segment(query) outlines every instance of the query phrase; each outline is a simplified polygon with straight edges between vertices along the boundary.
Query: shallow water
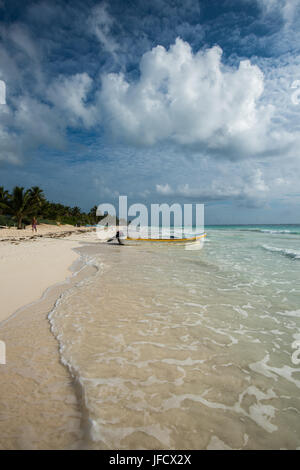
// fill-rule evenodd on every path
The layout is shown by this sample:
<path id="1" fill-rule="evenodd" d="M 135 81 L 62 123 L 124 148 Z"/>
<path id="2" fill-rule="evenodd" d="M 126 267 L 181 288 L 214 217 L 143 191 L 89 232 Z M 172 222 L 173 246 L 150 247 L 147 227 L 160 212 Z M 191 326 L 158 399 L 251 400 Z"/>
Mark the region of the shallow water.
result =
<path id="1" fill-rule="evenodd" d="M 95 245 L 85 248 L 85 253 L 99 271 L 67 291 L 49 316 L 53 332 L 59 342 L 61 359 L 73 376 L 82 411 L 82 440 L 75 445 L 85 448 L 116 448 L 120 449 L 159 448 L 201 449 L 205 448 L 264 449 L 295 448 L 300 447 L 300 368 L 294 355 L 300 335 L 299 275 L 300 269 L 300 227 L 272 227 L 260 229 L 251 227 L 207 229 L 208 237 L 202 251 L 186 251 L 183 247 L 149 244 L 133 246 Z"/>

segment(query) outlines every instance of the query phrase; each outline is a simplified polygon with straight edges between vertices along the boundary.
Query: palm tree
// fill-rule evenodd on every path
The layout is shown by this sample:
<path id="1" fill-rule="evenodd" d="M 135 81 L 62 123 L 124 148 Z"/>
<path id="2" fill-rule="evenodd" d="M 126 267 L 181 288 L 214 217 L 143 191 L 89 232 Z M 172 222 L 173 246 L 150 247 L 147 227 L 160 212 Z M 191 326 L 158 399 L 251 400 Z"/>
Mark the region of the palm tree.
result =
<path id="1" fill-rule="evenodd" d="M 37 186 L 33 186 L 35 187 L 31 187 L 29 191 L 30 191 L 30 195 L 32 200 L 37 206 L 41 206 L 42 204 L 45 200 L 45 198 L 43 190 Z"/>
<path id="2" fill-rule="evenodd" d="M 90 210 L 88 214 L 90 218 L 94 221 L 98 220 L 96 219 L 97 215 L 96 216 L 97 210 L 97 206 L 93 206 Z"/>
<path id="3" fill-rule="evenodd" d="M 32 200 L 31 191 L 29 190 L 24 191 L 24 188 L 16 186 L 13 190 L 12 195 L 5 203 L 1 203 L 1 207 L 4 209 L 5 213 L 9 214 L 13 216 L 17 219 L 18 229 L 22 229 L 22 219 L 26 216 L 32 216 L 37 209 L 36 201 Z"/>
<path id="4" fill-rule="evenodd" d="M 37 215 L 42 215 L 43 209 L 45 208 L 46 198 L 45 198 L 43 190 L 37 186 L 35 186 L 30 188 L 29 193 L 30 191 L 30 197 L 31 201 L 30 202 L 31 206 L 35 208 L 35 213 L 32 215 L 39 216 Z"/>
<path id="5" fill-rule="evenodd" d="M 90 210 L 88 214 L 89 217 L 91 222 L 96 224 L 102 217 L 103 219 L 103 215 L 97 215 L 97 212 L 98 206 L 94 205 Z"/>
<path id="6" fill-rule="evenodd" d="M 5 208 L 10 196 L 8 191 L 4 189 L 5 188 L 1 186 L 0 189 L 0 214 L 2 214 Z"/>
<path id="7" fill-rule="evenodd" d="M 11 194 L 0 185 L 0 214 L 13 216 L 17 220 L 18 228 L 22 229 L 22 220 L 26 217 L 36 217 L 42 215 L 44 218 L 73 224 L 75 223 L 90 223 L 95 224 L 105 216 L 102 215 L 96 216 L 97 206 L 94 206 L 88 213 L 84 212 L 77 206 L 71 207 L 58 203 L 51 202 L 47 200 L 42 189 L 38 186 L 34 186 L 26 190 L 22 187 L 15 186 Z"/>
<path id="8" fill-rule="evenodd" d="M 77 206 L 76 206 L 71 209 L 71 213 L 73 217 L 80 217 L 81 215 L 81 209 Z"/>
<path id="9" fill-rule="evenodd" d="M 6 190 L 5 190 L 3 186 L 0 186 L 0 200 L 1 202 L 5 202 L 9 197 L 9 192 Z"/>

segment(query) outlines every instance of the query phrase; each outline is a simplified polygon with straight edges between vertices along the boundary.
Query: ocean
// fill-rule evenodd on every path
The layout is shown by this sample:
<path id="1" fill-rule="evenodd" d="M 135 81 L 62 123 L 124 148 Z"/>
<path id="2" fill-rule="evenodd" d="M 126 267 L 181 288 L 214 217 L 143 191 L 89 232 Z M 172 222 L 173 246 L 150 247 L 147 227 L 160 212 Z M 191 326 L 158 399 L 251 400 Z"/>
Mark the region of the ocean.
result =
<path id="1" fill-rule="evenodd" d="M 206 227 L 207 238 L 202 250 L 191 251 L 170 244 L 144 243 L 128 246 L 88 243 L 81 249 L 82 259 L 95 269 L 62 294 L 48 316 L 52 332 L 58 343 L 60 360 L 70 375 L 80 414 L 80 433 L 74 431 L 74 442 L 69 447 L 93 449 L 300 449 L 300 346 L 300 225 L 267 226 L 222 226 Z M 72 421 L 57 416 L 56 425 L 62 434 L 72 431 Z M 45 427 L 42 441 L 46 447 L 48 431 Z"/>

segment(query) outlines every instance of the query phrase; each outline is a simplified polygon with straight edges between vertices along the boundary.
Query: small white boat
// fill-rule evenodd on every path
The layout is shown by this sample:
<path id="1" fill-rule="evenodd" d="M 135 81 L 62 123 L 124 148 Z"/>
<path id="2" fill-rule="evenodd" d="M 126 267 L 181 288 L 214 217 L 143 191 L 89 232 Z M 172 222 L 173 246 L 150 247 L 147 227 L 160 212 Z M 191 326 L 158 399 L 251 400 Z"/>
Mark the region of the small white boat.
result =
<path id="1" fill-rule="evenodd" d="M 177 245 L 184 245 L 186 249 L 199 249 L 203 246 L 206 235 L 204 231 L 199 228 L 198 232 L 191 230 L 189 233 L 182 228 L 166 229 L 167 228 L 144 227 L 134 228 L 126 226 L 120 227 L 118 229 L 115 227 L 97 227 L 97 232 L 98 238 L 104 241 L 109 242 L 117 239 L 119 243 L 127 245 L 143 243 L 159 243 Z M 120 235 L 117 237 L 117 232 Z"/>
<path id="2" fill-rule="evenodd" d="M 177 245 L 184 245 L 185 249 L 191 250 L 202 249 L 206 235 L 206 232 L 198 233 L 184 233 L 183 230 L 165 231 L 157 231 L 153 230 L 149 232 L 141 230 L 143 231 L 130 232 L 122 240 L 125 244 L 138 243 L 159 243 Z"/>
<path id="3" fill-rule="evenodd" d="M 133 241 L 146 242 L 157 242 L 178 243 L 187 243 L 196 242 L 200 240 L 204 240 L 205 236 L 206 238 L 206 233 L 201 234 L 193 236 L 194 237 L 187 237 L 181 238 L 174 236 L 169 237 L 171 238 L 166 238 L 162 237 L 156 238 L 152 237 L 148 238 L 138 237 L 137 238 L 126 236 L 125 240 Z"/>

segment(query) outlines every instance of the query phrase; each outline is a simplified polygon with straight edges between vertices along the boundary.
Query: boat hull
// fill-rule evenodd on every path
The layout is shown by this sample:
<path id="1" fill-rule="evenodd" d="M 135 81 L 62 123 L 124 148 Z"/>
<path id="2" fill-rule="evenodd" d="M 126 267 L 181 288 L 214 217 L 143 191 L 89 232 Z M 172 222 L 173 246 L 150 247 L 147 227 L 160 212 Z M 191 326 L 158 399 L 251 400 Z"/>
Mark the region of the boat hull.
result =
<path id="1" fill-rule="evenodd" d="M 205 239 L 206 234 L 201 234 L 203 235 L 187 238 L 138 238 L 126 237 L 125 240 L 133 241 L 146 242 L 157 242 L 162 243 L 160 242 L 175 243 L 186 243 L 195 242 L 201 239 Z"/>

